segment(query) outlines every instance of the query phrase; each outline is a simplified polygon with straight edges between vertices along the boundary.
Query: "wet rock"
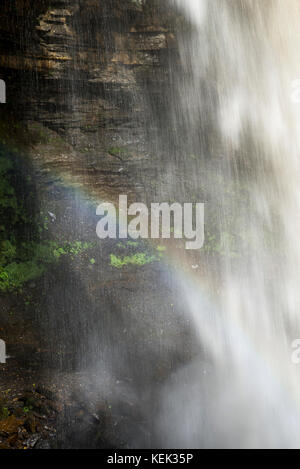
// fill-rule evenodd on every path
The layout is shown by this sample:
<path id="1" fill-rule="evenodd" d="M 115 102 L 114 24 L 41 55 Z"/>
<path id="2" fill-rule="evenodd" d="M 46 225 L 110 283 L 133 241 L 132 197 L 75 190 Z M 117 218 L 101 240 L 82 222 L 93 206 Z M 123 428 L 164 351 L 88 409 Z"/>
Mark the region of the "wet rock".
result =
<path id="1" fill-rule="evenodd" d="M 36 392 L 32 393 L 28 393 L 21 397 L 20 399 L 24 404 L 26 408 L 39 413 L 42 415 L 50 416 L 54 412 L 60 412 L 61 408 L 60 404 L 50 400 Z"/>
<path id="2" fill-rule="evenodd" d="M 160 93 L 164 86 L 168 86 L 169 70 L 167 55 L 176 49 L 176 39 L 162 5 L 168 3 L 155 0 L 119 0 L 109 1 L 89 0 L 58 0 L 40 1 L 18 0 L 18 11 L 12 12 L 12 0 L 2 0 L 2 13 L 0 19 L 0 36 L 5 46 L 0 52 L 0 70 L 5 77 L 13 76 L 7 87 L 15 101 L 18 112 L 22 117 L 22 124 L 28 133 L 29 146 L 26 151 L 38 175 L 38 184 L 53 192 L 50 182 L 60 180 L 71 181 L 74 187 L 84 186 L 90 193 L 104 200 L 114 194 L 126 193 L 129 197 L 138 190 L 143 191 L 143 186 L 138 178 L 151 167 L 151 171 L 156 166 L 141 142 L 145 140 L 145 120 L 150 113 L 144 99 L 146 86 L 150 97 L 155 95 L 155 101 L 160 101 Z M 51 391 L 37 386 L 36 391 L 25 393 L 9 410 L 14 416 L 9 416 L 12 434 L 4 433 L 0 448 L 50 449 L 52 428 L 63 408 Z M 112 418 L 110 410 L 98 411 L 75 407 L 74 412 L 75 423 L 70 440 L 79 447 L 83 434 L 87 434 L 85 446 L 110 447 L 103 428 L 107 426 L 115 430 L 116 421 Z M 121 152 L 111 147 L 122 147 L 131 145 L 135 148 L 122 159 L 115 156 Z M 114 286 L 103 287 L 101 293 L 105 298 Z M 129 427 L 124 409 L 124 427 Z M 146 327 L 144 343 L 150 334 Z M 72 99 L 66 99 L 71 89 L 73 93 Z M 145 348 L 145 362 L 149 354 Z M 60 221 L 60 212 L 54 212 Z M 128 128 L 133 135 L 128 137 Z M 15 44 L 23 45 L 20 49 Z M 92 144 L 89 148 L 86 141 Z"/>
<path id="3" fill-rule="evenodd" d="M 40 394 L 41 396 L 45 396 L 48 400 L 53 401 L 55 401 L 54 402 L 58 400 L 58 398 L 57 394 L 53 391 L 43 386 L 39 386 L 39 384 L 36 388 L 36 393 Z"/>
<path id="4" fill-rule="evenodd" d="M 0 422 L 0 436 L 8 436 L 19 433 L 18 432 L 24 423 L 24 420 L 21 420 L 13 415 L 1 421 Z"/>
<path id="5" fill-rule="evenodd" d="M 142 81 L 154 80 L 153 87 L 156 92 L 159 75 L 167 77 L 168 64 L 163 53 L 177 47 L 175 37 L 170 25 L 170 9 L 164 7 L 162 2 L 151 0 L 144 2 L 134 2 L 127 0 L 116 0 L 112 2 L 87 1 L 69 2 L 68 0 L 43 2 L 36 2 L 35 6 L 29 5 L 27 0 L 19 0 L 17 11 L 12 11 L 10 0 L 3 0 L 3 16 L 0 20 L 0 38 L 3 37 L 5 46 L 0 52 L 0 71 L 6 76 L 8 71 L 13 70 L 22 75 L 21 79 L 26 91 L 22 96 L 22 110 L 28 119 L 34 119 L 38 116 L 40 121 L 51 122 L 56 114 L 60 114 L 62 128 L 74 124 L 74 107 L 68 112 L 66 105 L 62 106 L 66 92 L 73 81 L 84 84 L 78 91 L 79 121 L 84 121 L 86 105 L 84 88 L 87 88 L 88 103 L 90 107 L 95 100 L 107 100 L 107 91 L 110 95 L 108 103 L 117 105 L 119 113 L 124 112 L 128 116 L 127 100 L 121 94 L 125 91 L 129 93 L 131 101 L 143 101 L 143 96 L 137 85 Z M 37 73 L 37 82 L 29 79 L 26 84 L 26 73 Z M 106 112 L 105 123 L 115 118 L 115 111 Z M 8 84 L 8 88 L 18 87 L 18 80 Z M 16 49 L 16 42 L 24 43 L 23 50 Z M 161 70 L 161 73 L 152 74 L 153 68 Z M 42 80 L 47 80 L 41 86 L 35 87 Z M 119 87 L 113 90 L 115 97 L 108 87 Z M 91 112 L 91 121 L 96 114 Z M 94 125 L 89 121 L 86 125 Z"/>
<path id="6" fill-rule="evenodd" d="M 14 391 L 9 389 L 4 401 L 3 398 L 1 402 L 5 410 L 0 417 L 0 449 L 35 449 L 38 443 L 42 446 L 42 442 L 53 439 L 56 432 L 54 428 L 58 413 L 62 411 L 62 406 L 58 400 L 55 392 L 43 386 L 39 386 L 39 392 L 43 390 L 46 394 L 41 394 L 35 391 L 37 390 L 18 393 L 18 397 L 15 397 Z M 50 397 L 54 400 L 47 399 L 46 393 Z"/>
<path id="7" fill-rule="evenodd" d="M 34 416 L 30 415 L 26 420 L 24 424 L 24 428 L 30 433 L 33 434 L 36 432 L 37 426 L 37 420 Z"/>
<path id="8" fill-rule="evenodd" d="M 35 449 L 40 450 L 49 450 L 51 449 L 51 445 L 49 441 L 45 440 L 40 440 L 36 443 L 35 448 Z"/>

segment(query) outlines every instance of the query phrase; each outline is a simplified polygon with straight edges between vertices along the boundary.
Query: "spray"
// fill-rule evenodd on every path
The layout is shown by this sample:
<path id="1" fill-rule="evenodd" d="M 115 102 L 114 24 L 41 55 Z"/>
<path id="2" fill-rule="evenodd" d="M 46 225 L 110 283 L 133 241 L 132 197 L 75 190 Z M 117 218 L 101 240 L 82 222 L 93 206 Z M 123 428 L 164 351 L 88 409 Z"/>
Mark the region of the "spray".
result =
<path id="1" fill-rule="evenodd" d="M 192 34 L 181 37 L 181 61 L 187 72 L 182 87 L 180 106 L 190 135 L 188 146 L 199 132 L 197 117 L 205 105 L 213 122 L 208 151 L 210 157 L 214 159 L 216 148 L 220 148 L 226 171 L 225 182 L 247 190 L 250 195 L 249 204 L 242 203 L 238 196 L 233 199 L 230 208 L 235 233 L 240 233 L 240 252 L 234 257 L 228 248 L 220 267 L 220 287 L 217 294 L 202 290 L 201 279 L 180 276 L 178 280 L 187 302 L 186 314 L 192 321 L 203 352 L 193 363 L 176 373 L 161 395 L 162 405 L 159 430 L 165 436 L 164 444 L 178 447 L 271 448 L 298 448 L 300 426 L 299 371 L 291 360 L 291 344 L 299 332 L 300 236 L 300 139 L 299 135 L 300 107 L 291 96 L 291 86 L 300 76 L 299 56 L 300 44 L 300 5 L 296 0 L 264 2 L 258 1 L 197 1 L 175 0 L 176 4 L 184 13 L 191 24 Z M 221 231 L 226 229 L 226 221 L 220 210 L 219 221 Z M 221 204 L 226 185 L 216 188 Z M 211 276 L 210 267 L 206 264 L 206 276 Z M 215 177 L 224 177 L 215 167 Z"/>

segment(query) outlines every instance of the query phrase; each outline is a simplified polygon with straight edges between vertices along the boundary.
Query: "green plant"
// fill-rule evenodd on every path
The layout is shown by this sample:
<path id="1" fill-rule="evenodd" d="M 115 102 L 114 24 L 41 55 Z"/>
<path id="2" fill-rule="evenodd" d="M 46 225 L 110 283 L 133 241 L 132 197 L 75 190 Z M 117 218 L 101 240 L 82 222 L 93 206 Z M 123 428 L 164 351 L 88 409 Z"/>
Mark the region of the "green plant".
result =
<path id="1" fill-rule="evenodd" d="M 43 275 L 50 264 L 58 263 L 63 256 L 69 256 L 73 258 L 83 253 L 93 247 L 93 243 L 85 243 L 79 241 L 73 242 L 65 242 L 61 245 L 56 242 L 50 241 L 38 244 L 39 243 L 23 243 L 23 261 L 19 259 L 4 265 L 0 265 L 0 291 L 5 292 L 19 290 L 28 282 L 36 279 Z"/>
<path id="2" fill-rule="evenodd" d="M 158 256 L 153 255 L 149 255 L 145 253 L 137 253 L 131 256 L 119 257 L 113 254 L 110 255 L 110 264 L 114 267 L 120 269 L 125 266 L 130 265 L 143 266 L 154 262 L 159 260 Z"/>
<path id="3" fill-rule="evenodd" d="M 108 153 L 111 155 L 116 157 L 120 159 L 125 158 L 130 156 L 130 153 L 128 149 L 121 147 L 112 147 L 108 149 Z"/>
<path id="4" fill-rule="evenodd" d="M 26 414 L 30 412 L 30 411 L 34 409 L 33 408 L 32 406 L 26 406 L 24 407 L 23 408 L 23 412 Z"/>
<path id="5" fill-rule="evenodd" d="M 137 247 L 139 246 L 139 242 L 132 241 L 128 241 L 127 244 L 127 246 L 132 247 Z"/>
<path id="6" fill-rule="evenodd" d="M 0 407 L 0 420 L 8 418 L 10 415 L 9 409 L 6 407 Z"/>

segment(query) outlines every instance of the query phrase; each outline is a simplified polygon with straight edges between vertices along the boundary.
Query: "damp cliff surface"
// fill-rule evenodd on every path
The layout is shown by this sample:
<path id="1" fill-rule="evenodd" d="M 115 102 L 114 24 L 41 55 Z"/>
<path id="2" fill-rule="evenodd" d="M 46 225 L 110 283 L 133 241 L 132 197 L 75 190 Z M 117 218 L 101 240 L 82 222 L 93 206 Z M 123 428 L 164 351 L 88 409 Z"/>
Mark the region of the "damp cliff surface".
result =
<path id="1" fill-rule="evenodd" d="M 80 389 L 71 409 L 60 417 L 60 437 L 53 444 L 71 447 L 150 444 L 153 421 L 143 423 L 145 411 L 151 415 L 151 395 L 172 371 L 193 354 L 192 339 L 189 322 L 181 317 L 180 300 L 173 301 L 177 286 L 164 265 L 164 247 L 129 241 L 99 241 L 96 236 L 96 206 L 99 201 L 116 201 L 120 194 L 127 194 L 131 201 L 152 200 L 159 197 L 157 189 L 164 186 L 166 157 L 157 143 L 161 122 L 165 131 L 172 126 L 167 119 L 173 70 L 178 62 L 176 27 L 178 18 L 164 1 L 38 1 L 33 3 L 18 0 L 4 1 L 0 23 L 0 75 L 7 83 L 7 104 L 1 108 L 0 133 L 5 156 L 12 154 L 17 168 L 25 166 L 19 180 L 11 183 L 23 188 L 20 201 L 31 208 L 29 229 L 21 216 L 18 222 L 18 234 L 23 231 L 22 246 L 3 267 L 4 282 L 1 297 L 1 333 L 11 357 L 3 369 L 1 391 L 12 390 L 12 400 L 18 392 L 41 382 L 62 392 L 60 381 L 71 395 L 75 389 Z M 82 412 L 82 401 L 88 401 L 91 408 L 83 411 L 81 424 L 73 426 L 73 413 Z M 100 420 L 90 426 L 90 415 L 100 414 Z M 86 373 L 74 384 L 74 371 Z M 18 284 L 10 281 L 11 275 L 19 278 Z M 13 437 L 11 444 L 17 446 L 21 443 Z M 9 220 L 4 229 L 9 232 Z"/>
<path id="2" fill-rule="evenodd" d="M 145 143 L 153 125 L 151 109 L 154 105 L 157 114 L 165 104 L 165 90 L 171 82 L 169 60 L 176 52 L 176 40 L 174 32 L 174 16 L 163 2 L 110 1 L 100 2 L 62 2 L 41 1 L 32 6 L 23 1 L 5 2 L 0 26 L 1 42 L 0 70 L 7 83 L 8 103 L 34 134 L 39 124 L 38 133 L 42 138 L 44 146 L 33 149 L 32 156 L 43 169 L 57 170 L 73 176 L 77 181 L 90 180 L 91 187 L 101 192 L 101 186 L 111 187 L 117 192 L 123 188 L 130 189 L 138 188 L 143 183 L 136 173 L 154 170 L 155 165 L 148 161 L 158 155 L 150 155 Z M 65 143 L 60 146 L 56 134 L 63 137 Z M 54 151 L 48 141 L 57 143 Z"/>

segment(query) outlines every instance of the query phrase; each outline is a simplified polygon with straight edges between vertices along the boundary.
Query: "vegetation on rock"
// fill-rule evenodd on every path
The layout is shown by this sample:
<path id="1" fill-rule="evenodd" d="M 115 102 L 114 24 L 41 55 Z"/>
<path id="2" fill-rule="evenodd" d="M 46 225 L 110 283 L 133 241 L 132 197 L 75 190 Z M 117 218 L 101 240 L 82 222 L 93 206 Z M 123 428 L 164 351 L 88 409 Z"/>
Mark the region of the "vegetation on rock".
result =
<path id="1" fill-rule="evenodd" d="M 50 264 L 56 263 L 64 256 L 75 257 L 92 247 L 91 243 L 78 241 L 72 242 L 67 241 L 61 242 L 41 240 L 41 233 L 48 228 L 48 218 L 39 213 L 34 206 L 34 185 L 23 161 L 13 152 L 7 151 L 3 145 L 0 149 L 0 254 L 0 292 L 19 291 L 24 284 L 37 278 L 44 274 Z"/>

